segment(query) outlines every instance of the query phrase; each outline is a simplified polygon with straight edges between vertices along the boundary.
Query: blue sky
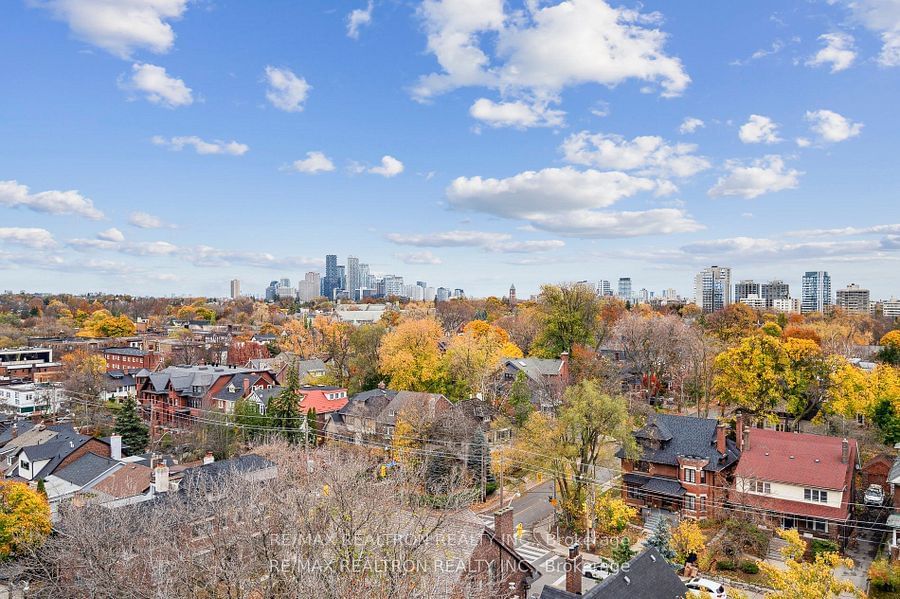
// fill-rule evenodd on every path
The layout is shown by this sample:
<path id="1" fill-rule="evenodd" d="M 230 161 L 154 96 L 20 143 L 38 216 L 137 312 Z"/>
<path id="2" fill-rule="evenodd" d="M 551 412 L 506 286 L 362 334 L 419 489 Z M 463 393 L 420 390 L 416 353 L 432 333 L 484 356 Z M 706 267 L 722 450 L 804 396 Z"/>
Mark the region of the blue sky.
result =
<path id="1" fill-rule="evenodd" d="M 895 0 L 717 3 L 691 1 L 606 4 L 598 0 L 287 1 L 186 0 L 10 0 L 0 8 L 0 63 L 4 75 L 0 111 L 0 289 L 226 295 L 229 278 L 240 278 L 246 291 L 260 293 L 268 281 L 322 268 L 325 253 L 357 255 L 374 270 L 481 294 L 503 294 L 511 282 L 526 296 L 544 282 L 632 278 L 635 289 L 691 291 L 692 273 L 707 264 L 730 265 L 735 278 L 783 278 L 796 289 L 803 271 L 829 269 L 835 289 L 856 281 L 881 298 L 900 294 L 900 173 L 896 159 L 900 136 L 900 2 Z"/>

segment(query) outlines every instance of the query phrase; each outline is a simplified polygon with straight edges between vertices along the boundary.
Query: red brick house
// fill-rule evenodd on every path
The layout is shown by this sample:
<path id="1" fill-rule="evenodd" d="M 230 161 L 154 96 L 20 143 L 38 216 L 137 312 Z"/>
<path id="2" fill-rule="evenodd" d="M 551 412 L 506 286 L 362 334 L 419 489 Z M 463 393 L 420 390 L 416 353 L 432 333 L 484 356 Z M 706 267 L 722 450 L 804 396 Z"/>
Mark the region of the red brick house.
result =
<path id="1" fill-rule="evenodd" d="M 156 370 L 161 362 L 162 357 L 158 352 L 132 347 L 114 347 L 102 349 L 102 354 L 107 364 L 107 369 L 114 371 L 127 371 L 145 369 L 152 371 Z"/>
<path id="2" fill-rule="evenodd" d="M 191 426 L 208 410 L 219 410 L 229 413 L 238 399 L 247 398 L 253 391 L 276 386 L 274 375 L 270 371 L 207 366 L 172 366 L 158 372 L 142 370 L 134 375 L 138 400 L 153 426 L 176 428 Z"/>
<path id="3" fill-rule="evenodd" d="M 733 488 L 729 492 L 729 506 L 737 512 L 752 513 L 781 528 L 795 528 L 804 534 L 831 539 L 844 545 L 851 528 L 852 504 L 855 500 L 855 472 L 858 460 L 857 440 L 829 436 L 750 428 L 739 436 L 742 453 L 740 462 L 736 468 Z M 739 420 L 738 428 L 743 429 Z"/>
<path id="4" fill-rule="evenodd" d="M 726 426 L 713 419 L 663 414 L 652 414 L 645 426 L 634 433 L 640 455 L 635 459 L 629 458 L 620 450 L 618 454 L 623 469 L 622 494 L 628 504 L 641 509 L 646 514 L 651 510 L 657 509 L 675 513 L 687 517 L 700 519 L 717 516 L 726 497 L 725 489 L 728 485 L 741 454 L 736 445 L 726 434 Z"/>

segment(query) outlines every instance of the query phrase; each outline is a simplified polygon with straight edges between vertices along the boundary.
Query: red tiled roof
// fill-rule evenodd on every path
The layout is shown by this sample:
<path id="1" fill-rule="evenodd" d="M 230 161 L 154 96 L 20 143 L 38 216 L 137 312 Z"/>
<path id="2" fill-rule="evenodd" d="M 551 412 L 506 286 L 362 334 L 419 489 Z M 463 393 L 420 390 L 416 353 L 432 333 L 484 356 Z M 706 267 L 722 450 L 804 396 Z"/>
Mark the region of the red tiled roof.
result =
<path id="1" fill-rule="evenodd" d="M 315 408 L 317 414 L 327 413 L 339 410 L 346 405 L 348 401 L 346 389 L 326 390 L 315 389 L 310 391 L 305 389 L 301 391 L 303 398 L 300 403 L 301 410 L 307 413 L 310 409 Z M 328 399 L 325 393 L 342 393 L 343 397 L 336 399 Z"/>
<path id="2" fill-rule="evenodd" d="M 749 431 L 749 447 L 743 451 L 734 476 L 745 478 L 757 478 L 762 480 L 827 489 L 842 490 L 849 487 L 857 454 L 857 444 L 855 439 L 849 439 L 849 459 L 847 464 L 842 463 L 842 439 L 838 437 L 786 432 L 754 428 Z"/>

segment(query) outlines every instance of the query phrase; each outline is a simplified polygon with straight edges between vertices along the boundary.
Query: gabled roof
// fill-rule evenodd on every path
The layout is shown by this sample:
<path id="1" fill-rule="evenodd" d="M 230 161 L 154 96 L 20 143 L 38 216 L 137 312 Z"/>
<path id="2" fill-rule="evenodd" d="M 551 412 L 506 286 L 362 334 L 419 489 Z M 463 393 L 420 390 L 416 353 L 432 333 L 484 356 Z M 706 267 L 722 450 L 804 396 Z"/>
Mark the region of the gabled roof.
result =
<path id="1" fill-rule="evenodd" d="M 253 454 L 245 454 L 237 457 L 190 468 L 184 470 L 182 476 L 179 489 L 185 489 L 191 485 L 213 482 L 218 478 L 234 474 L 245 476 L 277 467 L 274 463 L 260 456 Z"/>
<path id="2" fill-rule="evenodd" d="M 678 465 L 678 457 L 689 457 L 709 460 L 703 469 L 709 471 L 716 472 L 733 465 L 742 455 L 732 440 L 726 438 L 726 454 L 720 454 L 716 446 L 716 427 L 719 421 L 712 419 L 658 413 L 650 416 L 647 425 L 635 433 L 635 437 L 639 440 L 643 439 L 660 441 L 660 448 L 642 447 L 642 460 L 653 463 L 672 465 Z M 616 455 L 621 458 L 625 457 L 623 451 L 619 450 Z"/>
<path id="3" fill-rule="evenodd" d="M 384 408 L 377 417 L 378 422 L 391 426 L 395 425 L 397 415 L 406 410 L 415 413 L 418 417 L 430 420 L 434 418 L 444 409 L 449 409 L 452 405 L 444 395 L 423 392 L 399 391 Z"/>
<path id="4" fill-rule="evenodd" d="M 852 475 L 857 453 L 856 439 L 849 439 L 849 463 L 842 463 L 842 439 L 838 437 L 752 428 L 749 432 L 749 445 L 742 454 L 734 475 L 745 478 L 756 478 L 768 481 L 826 489 L 842 490 L 847 486 L 848 472 Z"/>
<path id="5" fill-rule="evenodd" d="M 898 485 L 900 485 L 900 455 L 894 461 L 892 466 L 887 477 L 887 483 Z"/>
<path id="6" fill-rule="evenodd" d="M 662 558 L 655 548 L 651 547 L 640 553 L 619 570 L 582 595 L 576 595 L 566 591 L 547 586 L 542 592 L 541 599 L 573 599 L 577 597 L 584 599 L 680 599 L 686 596 L 687 588 L 666 560 Z"/>
<path id="7" fill-rule="evenodd" d="M 92 489 L 106 494 L 112 497 L 119 498 L 131 497 L 145 493 L 149 489 L 151 482 L 151 469 L 141 464 L 126 464 L 112 474 L 93 486 Z"/>
<path id="8" fill-rule="evenodd" d="M 356 416 L 366 418 L 376 418 L 380 413 L 398 393 L 394 390 L 377 388 L 372 390 L 362 392 L 357 394 L 350 398 L 346 405 L 339 410 L 340 416 Z"/>
<path id="9" fill-rule="evenodd" d="M 80 487 L 84 486 L 121 464 L 115 460 L 98 455 L 91 452 L 89 452 L 55 473 L 57 477 Z"/>
<path id="10" fill-rule="evenodd" d="M 529 357 L 518 359 L 507 359 L 506 365 L 523 372 L 531 379 L 536 382 L 541 382 L 544 377 L 553 376 L 558 376 L 562 368 L 563 361 L 560 359 L 547 359 Z"/>

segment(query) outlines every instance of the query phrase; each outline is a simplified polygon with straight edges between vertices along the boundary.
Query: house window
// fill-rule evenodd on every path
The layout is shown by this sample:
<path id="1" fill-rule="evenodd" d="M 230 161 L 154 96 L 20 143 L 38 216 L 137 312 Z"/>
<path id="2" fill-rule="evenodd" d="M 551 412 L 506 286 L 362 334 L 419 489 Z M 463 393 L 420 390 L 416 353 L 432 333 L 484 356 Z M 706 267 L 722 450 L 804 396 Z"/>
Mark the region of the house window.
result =
<path id="1" fill-rule="evenodd" d="M 856 416 L 856 421 L 859 426 L 865 425 L 865 415 L 862 413 L 857 413 Z"/>
<path id="2" fill-rule="evenodd" d="M 692 468 L 684 468 L 684 481 L 690 483 L 696 483 L 696 470 Z"/>
<path id="3" fill-rule="evenodd" d="M 638 487 L 627 485 L 627 495 L 629 499 L 638 500 L 643 500 L 643 494 Z"/>
<path id="4" fill-rule="evenodd" d="M 30 468 L 30 464 L 29 462 L 25 460 L 21 460 L 20 462 L 20 466 L 22 469 L 29 470 Z"/>
<path id="5" fill-rule="evenodd" d="M 761 494 L 771 494 L 771 486 L 769 482 L 754 480 L 750 482 L 750 491 Z"/>
<path id="6" fill-rule="evenodd" d="M 828 533 L 828 525 L 827 521 L 816 519 L 810 518 L 802 521 L 806 528 L 815 532 Z"/>
<path id="7" fill-rule="evenodd" d="M 823 503 L 827 503 L 828 499 L 828 495 L 827 491 L 820 490 L 816 489 L 804 489 L 804 499 L 807 501 L 818 502 Z"/>
<path id="8" fill-rule="evenodd" d="M 700 499 L 700 511 L 702 512 L 706 512 L 707 506 L 707 500 L 706 496 L 701 496 Z"/>
<path id="9" fill-rule="evenodd" d="M 701 470 L 700 475 L 700 482 L 704 484 L 706 483 L 706 472 L 705 470 Z"/>
<path id="10" fill-rule="evenodd" d="M 635 465 L 635 470 L 639 472 L 648 472 L 650 471 L 650 467 L 648 462 L 644 461 L 638 461 Z"/>
<path id="11" fill-rule="evenodd" d="M 685 495 L 685 509 L 691 511 L 695 511 L 695 497 L 690 495 Z"/>

